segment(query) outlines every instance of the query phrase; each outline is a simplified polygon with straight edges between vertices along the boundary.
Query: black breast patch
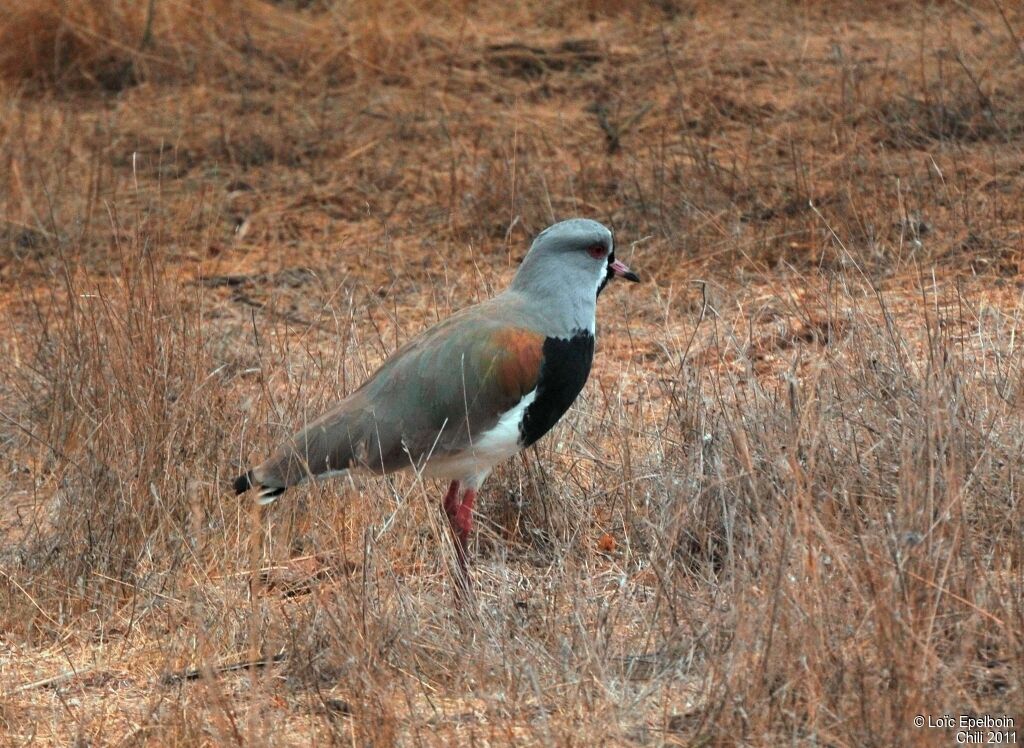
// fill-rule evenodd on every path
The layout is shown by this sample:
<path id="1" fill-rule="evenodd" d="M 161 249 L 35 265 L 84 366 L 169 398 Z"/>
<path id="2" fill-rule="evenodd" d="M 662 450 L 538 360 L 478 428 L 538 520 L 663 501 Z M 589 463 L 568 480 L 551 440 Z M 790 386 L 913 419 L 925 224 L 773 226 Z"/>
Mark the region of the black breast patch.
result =
<path id="1" fill-rule="evenodd" d="M 549 431 L 567 410 L 581 391 L 588 377 L 593 358 L 595 341 L 593 335 L 585 330 L 579 330 L 569 339 L 548 337 L 543 344 L 541 366 L 534 401 L 527 407 L 520 425 L 520 441 L 524 447 L 531 445 Z"/>

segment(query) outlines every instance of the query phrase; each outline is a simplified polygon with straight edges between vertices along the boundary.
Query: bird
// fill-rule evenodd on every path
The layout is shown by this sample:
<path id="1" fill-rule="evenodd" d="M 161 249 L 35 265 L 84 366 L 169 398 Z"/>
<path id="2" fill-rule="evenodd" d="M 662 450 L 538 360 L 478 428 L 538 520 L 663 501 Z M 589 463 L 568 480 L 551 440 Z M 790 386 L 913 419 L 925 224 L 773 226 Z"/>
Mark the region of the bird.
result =
<path id="1" fill-rule="evenodd" d="M 468 584 L 467 551 L 477 493 L 494 467 L 538 441 L 560 420 L 581 392 L 590 373 L 595 347 L 597 298 L 611 280 L 619 278 L 638 283 L 641 278 L 615 256 L 613 233 L 599 221 L 576 217 L 550 225 L 538 234 L 505 291 L 453 314 L 402 345 L 357 389 L 282 443 L 264 461 L 233 480 L 236 494 L 257 489 L 259 504 L 270 503 L 287 489 L 308 480 L 343 475 L 356 470 L 382 475 L 409 468 L 428 478 L 440 478 L 450 483 L 441 503 L 454 541 L 460 586 Z"/>

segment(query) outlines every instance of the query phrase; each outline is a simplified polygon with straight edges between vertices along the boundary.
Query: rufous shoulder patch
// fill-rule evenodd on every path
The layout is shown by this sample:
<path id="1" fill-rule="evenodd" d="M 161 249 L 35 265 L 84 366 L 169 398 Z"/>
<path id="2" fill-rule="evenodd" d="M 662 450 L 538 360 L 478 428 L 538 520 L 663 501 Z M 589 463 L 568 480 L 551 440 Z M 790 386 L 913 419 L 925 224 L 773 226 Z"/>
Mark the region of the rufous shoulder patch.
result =
<path id="1" fill-rule="evenodd" d="M 520 328 L 506 328 L 497 332 L 492 339 L 494 344 L 501 350 L 501 354 L 497 357 L 498 365 L 496 372 L 499 386 L 507 394 L 522 397 L 535 388 L 539 377 L 543 353 L 544 335 Z"/>

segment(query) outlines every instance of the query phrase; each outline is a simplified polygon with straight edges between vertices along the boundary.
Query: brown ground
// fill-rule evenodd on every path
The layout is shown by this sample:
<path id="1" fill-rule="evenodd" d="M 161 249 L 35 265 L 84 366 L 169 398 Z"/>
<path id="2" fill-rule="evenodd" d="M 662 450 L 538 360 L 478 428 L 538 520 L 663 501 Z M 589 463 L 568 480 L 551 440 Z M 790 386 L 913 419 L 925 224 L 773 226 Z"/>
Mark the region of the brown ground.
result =
<path id="1" fill-rule="evenodd" d="M 344 2 L 0 0 L 0 677 L 0 742 L 15 744 L 407 744 L 954 745 L 954 730 L 914 727 L 915 715 L 1024 715 L 1024 522 L 1020 498 L 1024 212 L 1024 10 L 1009 0 L 954 2 L 572 3 Z M 309 486 L 262 510 L 229 494 L 229 480 L 301 420 L 353 388 L 390 351 L 431 321 L 504 287 L 534 234 L 553 220 L 580 213 L 614 227 L 620 255 L 648 281 L 602 295 L 598 360 L 585 394 L 553 434 L 487 481 L 474 542 L 477 601 L 455 609 L 437 486 L 406 475 Z"/>

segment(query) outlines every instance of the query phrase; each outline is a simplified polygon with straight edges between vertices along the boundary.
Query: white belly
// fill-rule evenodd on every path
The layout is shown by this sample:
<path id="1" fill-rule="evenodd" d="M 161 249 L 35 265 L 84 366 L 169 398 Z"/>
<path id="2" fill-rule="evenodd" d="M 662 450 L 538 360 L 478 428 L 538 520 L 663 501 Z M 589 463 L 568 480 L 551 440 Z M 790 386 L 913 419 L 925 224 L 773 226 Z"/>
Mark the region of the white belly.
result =
<path id="1" fill-rule="evenodd" d="M 430 458 L 422 471 L 425 476 L 457 480 L 479 484 L 497 464 L 511 457 L 520 451 L 520 425 L 526 410 L 536 397 L 536 388 L 529 393 L 513 408 L 505 413 L 491 429 L 478 435 L 474 435 L 472 446 L 461 452 Z"/>

